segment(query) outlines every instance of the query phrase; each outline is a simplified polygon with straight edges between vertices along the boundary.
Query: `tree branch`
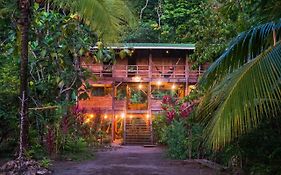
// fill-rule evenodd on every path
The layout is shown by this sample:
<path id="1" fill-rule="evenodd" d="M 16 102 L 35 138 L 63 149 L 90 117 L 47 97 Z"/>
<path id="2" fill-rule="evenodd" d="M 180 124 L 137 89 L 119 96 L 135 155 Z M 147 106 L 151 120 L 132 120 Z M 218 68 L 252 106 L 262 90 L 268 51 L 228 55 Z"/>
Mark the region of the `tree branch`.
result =
<path id="1" fill-rule="evenodd" d="M 140 14 L 140 22 L 142 19 L 143 11 L 145 10 L 148 5 L 149 1 L 150 0 L 146 0 L 146 2 L 145 6 L 141 9 Z"/>

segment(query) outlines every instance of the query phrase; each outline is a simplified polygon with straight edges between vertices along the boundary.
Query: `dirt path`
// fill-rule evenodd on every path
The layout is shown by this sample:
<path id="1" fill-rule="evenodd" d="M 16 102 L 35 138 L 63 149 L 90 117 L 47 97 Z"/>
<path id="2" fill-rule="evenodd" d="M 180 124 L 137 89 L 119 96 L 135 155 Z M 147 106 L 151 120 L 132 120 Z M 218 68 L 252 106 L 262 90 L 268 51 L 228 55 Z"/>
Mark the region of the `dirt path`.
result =
<path id="1" fill-rule="evenodd" d="M 145 148 L 141 146 L 123 146 L 118 149 L 110 151 L 102 152 L 98 152 L 95 160 L 91 160 L 82 162 L 55 162 L 52 168 L 55 175 L 216 175 L 220 173 L 200 165 L 196 163 L 188 163 L 183 161 L 179 161 L 171 160 L 167 159 L 163 150 L 163 149 L 157 147 L 149 148 Z"/>

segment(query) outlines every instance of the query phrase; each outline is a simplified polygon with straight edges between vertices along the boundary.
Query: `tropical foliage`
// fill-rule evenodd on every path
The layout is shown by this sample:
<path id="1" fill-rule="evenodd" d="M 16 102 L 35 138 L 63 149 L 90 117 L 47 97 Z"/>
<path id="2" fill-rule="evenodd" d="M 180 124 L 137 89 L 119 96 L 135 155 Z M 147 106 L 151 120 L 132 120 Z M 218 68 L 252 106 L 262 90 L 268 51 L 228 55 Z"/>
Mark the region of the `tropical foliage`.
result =
<path id="1" fill-rule="evenodd" d="M 111 42 L 115 41 L 119 38 L 121 29 L 125 26 L 128 27 L 128 25 L 133 25 L 134 21 L 134 17 L 131 11 L 123 0 L 105 0 L 101 1 L 95 0 L 85 0 L 81 1 L 75 0 L 54 0 L 53 2 L 57 7 L 62 8 L 67 11 L 70 11 L 70 13 L 75 14 L 77 13 L 77 18 L 83 19 L 86 24 L 89 24 L 93 31 L 97 32 L 97 34 L 100 38 L 100 39 L 104 41 Z"/>
<path id="2" fill-rule="evenodd" d="M 26 111 L 20 111 L 29 116 L 26 120 L 26 136 L 29 148 L 23 153 L 28 157 L 38 158 L 76 153 L 86 151 L 88 145 L 95 145 L 104 141 L 109 123 L 102 123 L 100 115 L 87 123 L 88 116 L 82 114 L 81 110 L 73 106 L 78 98 L 88 98 L 87 91 L 91 89 L 87 80 L 96 80 L 88 71 L 80 66 L 81 58 L 91 63 L 101 61 L 114 64 L 114 54 L 103 47 L 110 42 L 144 42 L 195 43 L 197 50 L 189 57 L 194 67 L 209 62 L 214 62 L 201 79 L 198 91 L 179 101 L 175 100 L 165 92 L 154 92 L 155 97 L 163 99 L 163 111 L 153 122 L 155 137 L 160 143 L 168 145 L 168 154 L 173 158 L 208 158 L 226 165 L 232 160 L 239 160 L 246 168 L 248 174 L 276 174 L 280 172 L 280 136 L 281 92 L 280 88 L 281 68 L 281 25 L 280 0 L 238 1 L 206 0 L 201 1 L 193 0 L 145 0 L 141 1 L 129 0 L 82 0 L 68 0 L 38 1 L 34 2 L 21 0 L 21 4 L 28 2 L 20 9 L 16 9 L 18 1 L 0 0 L 0 121 L 0 154 L 17 152 L 19 133 L 19 115 L 20 101 L 18 97 L 20 84 L 29 100 L 24 102 Z M 147 102 L 139 90 L 134 92 L 130 99 L 132 103 Z M 119 88 L 118 99 L 124 99 L 127 90 Z M 88 49 L 98 41 L 98 49 L 91 53 Z M 198 99 L 201 101 L 195 113 L 190 109 L 195 109 Z M 129 53 L 124 50 L 118 54 L 122 57 Z M 49 164 L 48 159 L 43 159 L 42 164 Z M 135 24 L 132 28 L 128 28 L 128 24 Z M 138 18 L 138 23 L 133 22 Z"/>
<path id="3" fill-rule="evenodd" d="M 119 37 L 117 33 L 122 26 L 130 23 L 131 16 L 130 12 L 122 1 L 111 3 L 107 2 L 87 1 L 87 11 L 83 11 L 86 5 L 71 1 L 60 1 L 60 3 L 53 1 L 38 1 L 40 4 L 35 3 L 29 4 L 31 13 L 27 14 L 28 18 L 32 18 L 30 24 L 21 21 L 21 27 L 18 27 L 18 22 L 16 18 L 19 14 L 19 10 L 14 10 L 15 2 L 0 1 L 0 14 L 1 32 L 0 36 L 1 40 L 1 69 L 0 73 L 1 79 L 1 101 L 0 116 L 3 121 L 1 125 L 1 151 L 13 152 L 17 143 L 18 131 L 18 108 L 20 103 L 18 98 L 19 74 L 19 52 L 24 50 L 29 53 L 29 61 L 25 53 L 25 63 L 28 63 L 28 69 L 22 69 L 29 86 L 28 94 L 29 120 L 26 118 L 25 122 L 29 132 L 21 132 L 26 133 L 26 137 L 22 138 L 27 144 L 27 136 L 29 143 L 29 149 L 24 152 L 25 156 L 32 156 L 43 157 L 43 153 L 56 154 L 72 149 L 71 147 L 76 144 L 85 145 L 84 143 L 97 142 L 100 134 L 88 134 L 84 132 L 88 125 L 81 123 L 80 119 L 85 117 L 72 112 L 70 106 L 74 105 L 77 98 L 87 98 L 86 90 L 90 87 L 86 80 L 95 78 L 88 73 L 90 72 L 80 66 L 81 57 L 89 59 L 104 59 L 92 55 L 88 49 L 97 42 L 97 33 L 100 39 L 106 40 L 107 34 L 101 35 L 102 30 L 107 28 L 114 40 Z M 94 7 L 99 9 L 99 15 L 93 16 L 87 16 L 82 13 L 90 14 Z M 27 30 L 23 31 L 22 26 L 28 26 L 32 35 L 26 40 L 28 35 Z M 112 14 L 114 8 L 121 10 L 119 16 Z M 28 47 L 22 47 L 21 43 L 25 43 Z M 79 89 L 84 81 L 84 89 Z M 82 10 L 77 14 L 73 13 L 77 10 Z M 106 17 L 108 23 L 105 23 L 103 17 Z M 25 41 L 19 38 L 25 35 Z M 59 8 L 62 3 L 64 3 L 64 8 Z M 70 139 L 73 143 L 65 142 Z M 97 138 L 89 137 L 89 135 L 93 136 L 97 136 Z M 102 5 L 108 5 L 104 9 Z M 10 98 L 9 102 L 5 101 Z"/>
<path id="4" fill-rule="evenodd" d="M 204 122 L 206 122 L 206 130 L 209 140 L 213 147 L 218 148 L 224 145 L 243 133 L 247 132 L 258 125 L 263 117 L 271 118 L 276 117 L 280 114 L 280 85 L 281 69 L 280 61 L 281 55 L 280 48 L 280 22 L 276 23 L 271 22 L 254 28 L 247 32 L 242 33 L 235 39 L 231 42 L 229 47 L 210 67 L 201 81 L 201 85 L 207 89 L 206 93 L 199 108 L 198 116 Z"/>

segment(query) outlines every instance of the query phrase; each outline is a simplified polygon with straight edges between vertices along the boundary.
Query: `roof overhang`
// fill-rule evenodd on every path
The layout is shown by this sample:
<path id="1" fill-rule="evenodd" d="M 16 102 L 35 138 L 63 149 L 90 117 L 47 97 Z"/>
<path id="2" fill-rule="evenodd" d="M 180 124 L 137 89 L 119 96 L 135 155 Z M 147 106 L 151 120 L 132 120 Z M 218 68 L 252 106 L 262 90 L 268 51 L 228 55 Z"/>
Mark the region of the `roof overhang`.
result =
<path id="1" fill-rule="evenodd" d="M 159 49 L 176 50 L 194 50 L 195 48 L 195 44 L 183 44 L 165 43 L 117 43 L 113 44 L 108 44 L 108 46 L 106 47 L 113 49 Z M 97 48 L 97 46 L 93 47 L 96 48 Z"/>

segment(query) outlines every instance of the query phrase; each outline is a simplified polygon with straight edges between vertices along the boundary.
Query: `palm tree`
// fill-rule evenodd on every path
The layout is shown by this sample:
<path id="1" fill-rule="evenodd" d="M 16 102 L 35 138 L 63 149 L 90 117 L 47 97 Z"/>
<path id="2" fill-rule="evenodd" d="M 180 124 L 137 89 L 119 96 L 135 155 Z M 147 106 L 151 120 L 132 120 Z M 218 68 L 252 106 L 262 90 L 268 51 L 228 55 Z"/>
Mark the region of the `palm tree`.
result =
<path id="1" fill-rule="evenodd" d="M 115 41 L 119 36 L 123 26 L 127 26 L 123 24 L 134 24 L 134 18 L 130 10 L 126 4 L 124 0 L 53 0 L 53 2 L 57 7 L 70 10 L 71 13 L 76 13 L 85 20 L 85 22 L 91 26 L 93 30 L 97 32 L 98 36 L 102 36 L 102 39 L 109 42 Z"/>
<path id="2" fill-rule="evenodd" d="M 271 22 L 255 27 L 250 30 L 240 34 L 231 42 L 226 50 L 209 68 L 203 76 L 199 84 L 206 92 L 202 99 L 197 112 L 197 118 L 205 125 L 206 140 L 213 148 L 217 149 L 232 141 L 240 135 L 245 133 L 258 126 L 262 119 L 273 117 L 280 117 L 281 101 L 281 20 L 277 22 Z"/>
<path id="3" fill-rule="evenodd" d="M 52 5 L 66 9 L 73 13 L 77 13 L 85 23 L 89 24 L 93 29 L 102 34 L 105 39 L 116 38 L 116 37 L 122 26 L 122 24 L 127 24 L 131 22 L 132 16 L 124 1 L 120 0 L 105 0 L 101 1 L 97 0 L 85 0 L 81 1 L 75 0 L 54 0 Z M 28 141 L 27 137 L 28 129 L 28 66 L 28 36 L 30 20 L 31 4 L 32 0 L 20 0 L 19 3 L 20 18 L 18 22 L 20 29 L 21 36 L 20 40 L 21 44 L 20 51 L 20 57 L 21 62 L 20 67 L 20 93 L 21 105 L 20 114 L 21 118 L 20 139 L 20 145 L 19 158 L 21 159 L 23 156 L 23 152 L 26 150 Z"/>

